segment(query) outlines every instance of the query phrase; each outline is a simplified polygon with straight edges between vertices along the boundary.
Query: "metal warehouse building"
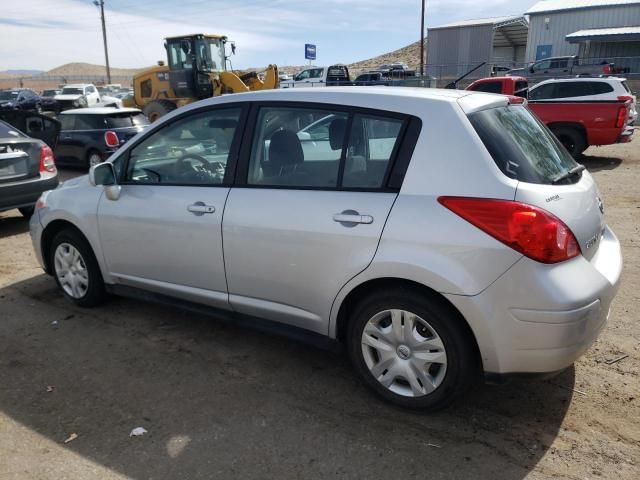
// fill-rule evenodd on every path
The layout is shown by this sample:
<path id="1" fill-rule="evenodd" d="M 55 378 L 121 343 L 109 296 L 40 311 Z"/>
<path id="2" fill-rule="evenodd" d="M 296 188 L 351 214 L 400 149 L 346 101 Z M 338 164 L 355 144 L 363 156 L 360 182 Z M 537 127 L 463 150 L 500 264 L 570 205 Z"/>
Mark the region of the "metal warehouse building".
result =
<path id="1" fill-rule="evenodd" d="M 439 77 L 453 77 L 461 75 L 474 66 L 482 62 L 507 66 L 512 66 L 525 60 L 528 26 L 526 19 L 522 16 L 511 16 L 473 20 L 469 20 L 428 28 L 427 56 L 428 61 L 427 74 Z M 488 76 L 491 71 L 491 66 L 487 65 L 476 72 L 475 76 Z"/>
<path id="2" fill-rule="evenodd" d="M 638 59 L 627 58 L 640 56 L 640 0 L 544 0 L 537 3 L 525 13 L 529 18 L 529 29 L 526 56 L 527 63 L 550 57 L 570 55 L 577 55 L 597 61 L 613 61 L 618 66 L 626 66 L 638 72 Z"/>

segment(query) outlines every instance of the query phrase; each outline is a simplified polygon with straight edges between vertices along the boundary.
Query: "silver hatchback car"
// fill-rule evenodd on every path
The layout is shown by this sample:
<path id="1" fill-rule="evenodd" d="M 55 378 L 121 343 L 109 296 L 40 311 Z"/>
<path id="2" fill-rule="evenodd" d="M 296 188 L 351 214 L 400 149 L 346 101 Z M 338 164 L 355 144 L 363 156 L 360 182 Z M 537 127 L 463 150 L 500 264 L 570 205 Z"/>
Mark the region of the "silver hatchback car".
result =
<path id="1" fill-rule="evenodd" d="M 506 96 L 428 89 L 335 87 L 257 92 L 209 99 L 174 111 L 131 140 L 104 164 L 42 196 L 30 224 L 33 244 L 42 267 L 55 278 L 64 295 L 79 306 L 97 306 L 109 293 L 181 304 L 266 328 L 304 334 L 310 339 L 337 340 L 345 345 L 354 367 L 366 384 L 386 399 L 402 406 L 434 409 L 451 403 L 480 372 L 493 381 L 511 374 L 548 374 L 567 368 L 589 347 L 605 324 L 623 267 L 619 242 L 604 220 L 602 202 L 592 176 L 573 160 L 552 135 L 523 105 L 511 104 Z"/>

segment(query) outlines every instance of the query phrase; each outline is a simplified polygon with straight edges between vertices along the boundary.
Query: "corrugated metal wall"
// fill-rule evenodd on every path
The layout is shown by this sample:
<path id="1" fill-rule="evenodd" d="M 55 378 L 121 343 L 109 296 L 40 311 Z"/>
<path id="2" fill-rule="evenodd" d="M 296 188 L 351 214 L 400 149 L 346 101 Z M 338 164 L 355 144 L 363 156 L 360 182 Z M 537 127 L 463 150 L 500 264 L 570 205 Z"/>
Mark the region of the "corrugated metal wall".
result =
<path id="1" fill-rule="evenodd" d="M 629 5 L 625 6 L 612 6 L 601 8 L 590 8 L 582 10 L 531 15 L 530 19 L 526 61 L 531 62 L 535 61 L 537 45 L 553 45 L 552 56 L 575 55 L 579 53 L 579 44 L 571 44 L 565 40 L 565 35 L 584 29 L 629 26 L 635 26 L 640 25 L 640 5 Z M 544 22 L 545 18 L 550 18 L 548 28 Z"/>
<path id="2" fill-rule="evenodd" d="M 439 76 L 459 76 L 469 70 L 469 66 L 485 61 L 490 62 L 493 51 L 493 24 L 484 25 L 428 30 L 427 54 L 428 74 Z"/>

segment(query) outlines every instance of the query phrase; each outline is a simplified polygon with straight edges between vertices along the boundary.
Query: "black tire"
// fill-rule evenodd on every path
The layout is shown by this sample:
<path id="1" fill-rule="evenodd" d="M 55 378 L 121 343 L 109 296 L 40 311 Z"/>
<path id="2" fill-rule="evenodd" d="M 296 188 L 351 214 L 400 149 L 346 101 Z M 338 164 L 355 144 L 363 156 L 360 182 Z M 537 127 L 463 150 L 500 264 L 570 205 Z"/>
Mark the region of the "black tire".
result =
<path id="1" fill-rule="evenodd" d="M 142 108 L 143 112 L 148 118 L 151 123 L 155 122 L 156 120 L 165 115 L 176 109 L 177 107 L 174 103 L 168 100 L 155 100 L 150 102 Z"/>
<path id="2" fill-rule="evenodd" d="M 566 127 L 557 127 L 551 129 L 554 134 L 574 159 L 578 159 L 586 149 L 588 146 L 584 133 L 576 128 Z"/>
<path id="3" fill-rule="evenodd" d="M 347 347 L 352 365 L 365 384 L 386 400 L 398 406 L 433 411 L 449 406 L 452 402 L 466 391 L 478 377 L 479 370 L 475 344 L 467 327 L 459 313 L 435 294 L 407 289 L 396 288 L 376 291 L 358 303 L 353 310 L 347 333 Z M 366 363 L 362 350 L 361 338 L 364 327 L 373 316 L 387 309 L 400 309 L 410 311 L 427 321 L 440 338 L 446 351 L 446 370 L 443 378 L 435 390 L 425 395 L 413 397 L 401 395 L 390 390 L 379 382 L 371 373 Z"/>
<path id="4" fill-rule="evenodd" d="M 90 245 L 83 235 L 76 230 L 70 228 L 60 231 L 55 235 L 51 244 L 49 252 L 50 270 L 55 278 L 56 282 L 66 298 L 77 305 L 83 307 L 91 307 L 99 305 L 106 300 L 107 295 L 100 269 L 92 249 Z M 55 259 L 55 254 L 58 246 L 64 243 L 73 246 L 79 253 L 86 269 L 88 280 L 88 285 L 85 293 L 81 297 L 76 298 L 68 294 L 61 284 L 56 270 Z"/>
<path id="5" fill-rule="evenodd" d="M 89 150 L 91 151 L 87 152 L 86 159 L 86 169 L 90 169 L 92 165 L 92 155 L 96 155 L 101 158 L 99 163 L 103 162 L 104 160 L 102 156 L 99 151 L 95 150 Z"/>
<path id="6" fill-rule="evenodd" d="M 35 206 L 29 206 L 27 207 L 22 207 L 18 208 L 19 212 L 26 218 L 30 218 L 33 214 L 35 210 Z"/>

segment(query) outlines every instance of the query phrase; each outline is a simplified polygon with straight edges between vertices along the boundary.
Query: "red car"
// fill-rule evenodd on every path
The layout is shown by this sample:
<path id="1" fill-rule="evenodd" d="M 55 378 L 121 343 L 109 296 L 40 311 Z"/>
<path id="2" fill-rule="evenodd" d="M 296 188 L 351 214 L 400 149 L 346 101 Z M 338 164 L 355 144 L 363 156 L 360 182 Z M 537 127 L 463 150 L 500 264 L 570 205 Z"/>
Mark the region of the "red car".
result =
<path id="1" fill-rule="evenodd" d="M 633 104 L 633 97 L 629 95 L 623 95 L 614 100 L 580 100 L 572 101 L 567 99 L 538 101 L 528 100 L 528 106 L 551 130 L 574 158 L 578 158 L 590 145 L 605 145 L 629 142 L 635 130 L 629 121 Z M 504 77 L 492 77 L 480 79 L 472 83 L 467 90 L 501 94 L 527 98 L 528 84 L 526 78 L 506 76 Z"/>

